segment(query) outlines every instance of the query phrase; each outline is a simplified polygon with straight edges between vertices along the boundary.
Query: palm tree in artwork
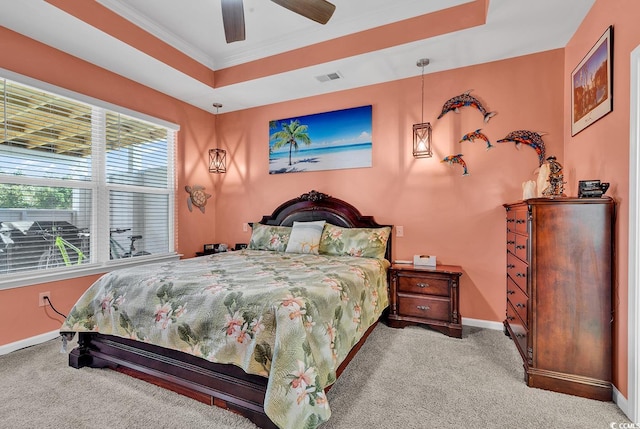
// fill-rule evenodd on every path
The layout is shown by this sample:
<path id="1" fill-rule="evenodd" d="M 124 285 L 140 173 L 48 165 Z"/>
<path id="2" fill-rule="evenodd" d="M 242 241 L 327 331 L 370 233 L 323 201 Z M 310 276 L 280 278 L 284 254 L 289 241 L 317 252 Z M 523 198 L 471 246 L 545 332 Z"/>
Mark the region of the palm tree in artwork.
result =
<path id="1" fill-rule="evenodd" d="M 272 149 L 276 150 L 286 145 L 289 145 L 289 165 L 292 166 L 292 150 L 298 151 L 298 142 L 303 143 L 307 146 L 311 144 L 311 139 L 307 133 L 308 127 L 307 125 L 301 125 L 298 120 L 293 120 L 288 123 L 282 123 L 282 129 L 271 135 L 271 140 L 275 142 Z"/>

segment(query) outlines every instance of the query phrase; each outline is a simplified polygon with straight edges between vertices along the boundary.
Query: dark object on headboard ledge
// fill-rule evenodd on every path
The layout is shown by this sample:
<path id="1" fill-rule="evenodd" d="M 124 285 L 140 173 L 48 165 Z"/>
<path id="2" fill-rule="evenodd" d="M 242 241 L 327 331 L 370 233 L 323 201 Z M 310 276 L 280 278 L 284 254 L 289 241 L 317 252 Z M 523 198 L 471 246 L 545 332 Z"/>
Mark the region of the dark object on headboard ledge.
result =
<path id="1" fill-rule="evenodd" d="M 264 399 L 268 378 L 245 373 L 241 368 L 233 365 L 216 364 L 191 355 L 138 341 L 91 332 L 79 333 L 78 346 L 69 354 L 69 365 L 78 369 L 85 366 L 100 368 L 108 367 L 185 395 L 205 403 L 222 407 L 243 415 L 262 428 L 276 428 L 264 411 Z M 387 226 L 376 223 L 372 216 L 364 216 L 352 205 L 343 201 L 312 190 L 304 198 L 300 197 L 284 202 L 270 215 L 262 217 L 262 224 L 290 226 L 294 221 L 315 220 L 324 220 L 335 225 L 350 228 Z M 339 376 L 364 343 L 378 322 L 374 322 L 351 350 L 335 373 Z M 389 237 L 385 257 L 391 261 L 391 237 Z"/>

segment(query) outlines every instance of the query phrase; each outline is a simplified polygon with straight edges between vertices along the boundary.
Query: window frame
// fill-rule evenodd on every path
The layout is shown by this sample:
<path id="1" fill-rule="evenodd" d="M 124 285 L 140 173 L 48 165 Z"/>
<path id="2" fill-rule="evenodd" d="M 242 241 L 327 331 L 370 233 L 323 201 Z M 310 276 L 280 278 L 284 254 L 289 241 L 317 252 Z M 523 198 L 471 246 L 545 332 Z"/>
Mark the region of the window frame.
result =
<path id="1" fill-rule="evenodd" d="M 87 263 L 71 268 L 45 270 L 34 270 L 0 275 L 0 290 L 29 286 L 36 284 L 82 277 L 105 273 L 120 268 L 177 259 L 181 256 L 175 252 L 177 226 L 177 207 L 176 203 L 177 185 L 177 175 L 176 154 L 179 125 L 139 112 L 25 76 L 0 68 L 0 78 L 87 104 L 102 111 L 104 120 L 107 111 L 120 114 L 166 128 L 168 132 L 167 171 L 167 188 L 134 187 L 110 184 L 106 182 L 105 167 L 106 145 L 102 141 L 98 143 L 99 149 L 93 153 L 92 179 L 88 181 L 72 181 L 73 188 L 83 188 L 92 190 L 91 214 L 92 218 L 91 234 L 97 238 L 91 242 L 91 250 L 97 252 L 97 261 Z M 108 195 L 112 189 L 125 189 L 129 191 L 137 191 L 168 195 L 168 249 L 166 253 L 147 255 L 140 257 L 109 260 L 108 256 L 109 228 L 98 228 L 100 224 L 108 224 L 109 219 L 108 208 L 109 204 Z M 11 180 L 0 176 L 0 183 L 22 183 L 42 186 L 42 181 L 36 178 L 22 177 L 17 180 L 12 175 Z M 48 182 L 53 186 L 69 186 L 70 182 L 64 178 Z M 106 203 L 107 210 L 103 210 Z"/>

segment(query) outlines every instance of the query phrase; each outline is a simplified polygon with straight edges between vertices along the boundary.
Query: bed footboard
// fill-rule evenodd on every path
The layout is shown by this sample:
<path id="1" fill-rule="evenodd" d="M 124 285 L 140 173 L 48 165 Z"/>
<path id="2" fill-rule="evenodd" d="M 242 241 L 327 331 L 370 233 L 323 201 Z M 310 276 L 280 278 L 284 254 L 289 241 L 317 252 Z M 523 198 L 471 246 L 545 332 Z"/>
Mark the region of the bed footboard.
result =
<path id="1" fill-rule="evenodd" d="M 186 353 L 132 340 L 95 333 L 79 333 L 78 344 L 69 354 L 69 365 L 75 368 L 89 367 L 96 368 L 110 368 L 161 387 L 192 398 L 208 405 L 214 405 L 242 415 L 261 428 L 276 429 L 275 425 L 264 412 L 264 400 L 268 379 L 256 375 L 248 374 L 237 366 L 213 363 Z M 378 322 L 375 322 L 365 333 L 336 371 L 336 377 L 340 375 L 362 346 Z"/>
<path id="2" fill-rule="evenodd" d="M 264 412 L 263 406 L 267 382 L 266 378 L 245 373 L 242 369 L 233 365 L 216 364 L 185 353 L 131 340 L 94 333 L 79 333 L 78 347 L 72 350 L 69 356 L 69 365 L 75 368 L 80 368 L 86 366 L 96 368 L 110 368 L 187 396 L 209 405 L 215 405 L 237 413 L 249 419 L 261 428 L 277 428 Z"/>

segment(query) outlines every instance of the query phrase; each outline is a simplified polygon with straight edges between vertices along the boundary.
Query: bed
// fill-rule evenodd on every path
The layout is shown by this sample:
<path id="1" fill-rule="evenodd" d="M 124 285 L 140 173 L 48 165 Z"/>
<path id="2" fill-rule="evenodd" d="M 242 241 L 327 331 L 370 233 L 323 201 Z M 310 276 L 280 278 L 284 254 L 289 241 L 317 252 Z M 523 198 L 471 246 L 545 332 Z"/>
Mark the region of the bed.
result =
<path id="1" fill-rule="evenodd" d="M 312 191 L 283 203 L 254 226 L 248 249 L 135 268 L 127 268 L 108 273 L 91 286 L 73 307 L 61 330 L 65 337 L 78 333 L 78 346 L 69 353 L 69 365 L 73 367 L 111 368 L 191 397 L 205 403 L 222 407 L 243 415 L 262 428 L 315 428 L 330 417 L 330 408 L 325 394 L 360 348 L 388 306 L 388 269 L 391 256 L 391 225 L 379 225 L 372 216 L 364 216 L 351 204 L 317 191 Z"/>

